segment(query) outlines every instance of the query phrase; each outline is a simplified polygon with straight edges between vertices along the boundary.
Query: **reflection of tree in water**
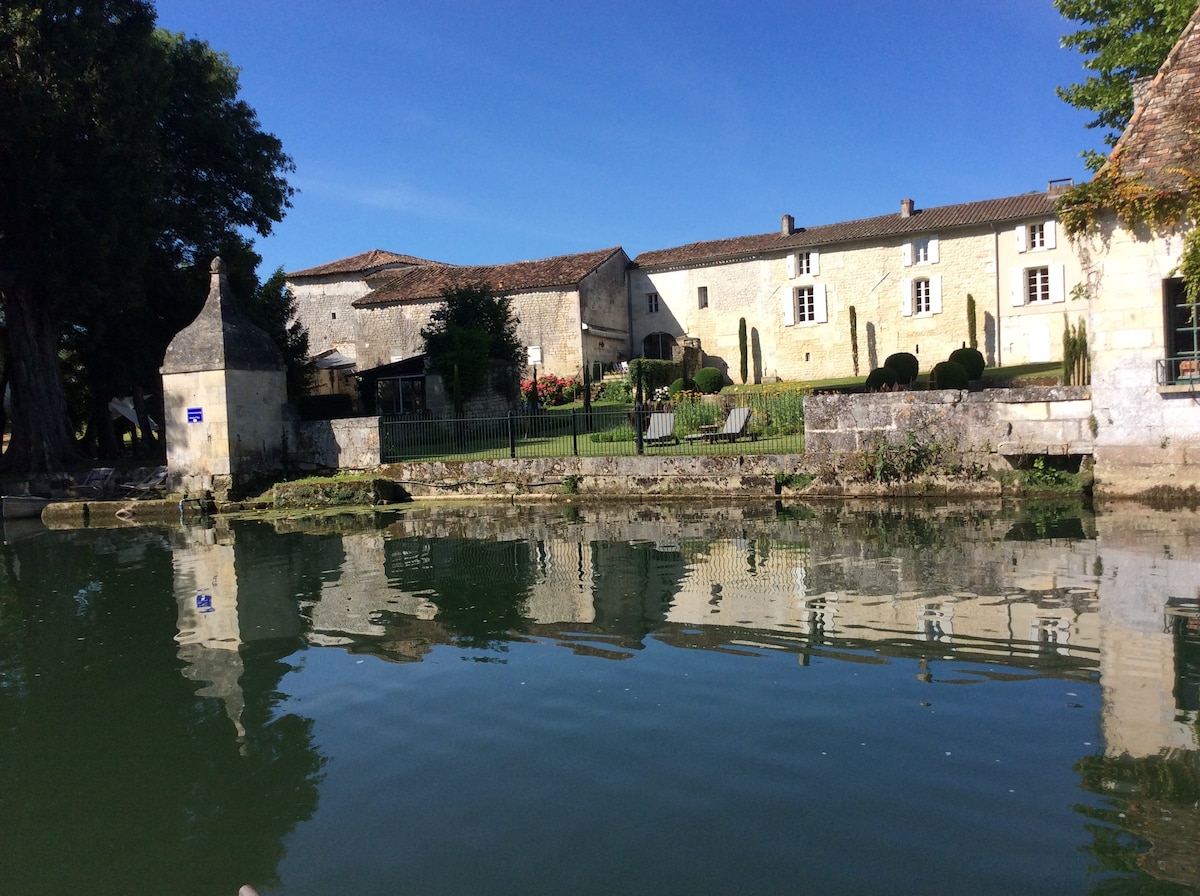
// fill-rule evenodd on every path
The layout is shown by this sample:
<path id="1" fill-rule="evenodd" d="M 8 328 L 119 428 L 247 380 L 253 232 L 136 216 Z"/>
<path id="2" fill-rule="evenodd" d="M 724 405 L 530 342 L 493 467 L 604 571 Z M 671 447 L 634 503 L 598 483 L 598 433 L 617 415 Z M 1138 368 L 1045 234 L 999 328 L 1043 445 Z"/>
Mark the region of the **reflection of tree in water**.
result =
<path id="1" fill-rule="evenodd" d="M 300 645 L 291 639 L 243 649 L 246 736 L 240 743 L 220 701 L 195 696 L 196 685 L 182 677 L 176 652 L 171 550 L 162 536 L 147 532 L 85 530 L 40 538 L 5 547 L 0 586 L 0 775 L 0 875 L 5 892 L 169 892 L 175 894 L 233 893 L 246 881 L 272 882 L 287 833 L 315 811 L 321 760 L 312 745 L 311 721 L 281 711 L 278 684 L 288 668 L 281 660 Z"/>
<path id="2" fill-rule="evenodd" d="M 603 630 L 638 642 L 647 634 L 662 626 L 674 599 L 681 589 L 687 568 L 679 549 L 665 550 L 648 543 L 610 542 L 593 542 L 592 547 L 593 567 L 592 571 L 595 603 L 595 623 Z"/>
<path id="3" fill-rule="evenodd" d="M 1119 875 L 1093 888 L 1094 894 L 1195 893 L 1200 886 L 1200 772 L 1200 753 L 1176 752 L 1168 756 L 1142 758 L 1089 756 L 1074 765 L 1084 789 L 1109 797 L 1110 805 L 1103 809 L 1080 807 L 1077 811 L 1093 820 L 1086 826 L 1094 841 L 1085 849 L 1097 859 L 1099 869 Z"/>
<path id="4" fill-rule="evenodd" d="M 525 631 L 529 621 L 524 614 L 531 587 L 538 572 L 529 543 L 524 541 L 492 541 L 439 538 L 403 538 L 386 541 L 384 566 L 390 587 L 424 596 L 437 606 L 437 621 L 465 647 L 496 648 L 516 633 Z"/>

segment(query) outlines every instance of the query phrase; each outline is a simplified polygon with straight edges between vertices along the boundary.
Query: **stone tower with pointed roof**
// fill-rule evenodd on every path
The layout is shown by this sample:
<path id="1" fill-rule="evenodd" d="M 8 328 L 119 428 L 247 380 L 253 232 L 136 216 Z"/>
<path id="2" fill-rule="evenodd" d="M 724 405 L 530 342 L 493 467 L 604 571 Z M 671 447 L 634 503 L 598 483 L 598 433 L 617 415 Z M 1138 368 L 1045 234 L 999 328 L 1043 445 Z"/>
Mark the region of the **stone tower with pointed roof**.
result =
<path id="1" fill-rule="evenodd" d="M 219 257 L 212 261 L 210 290 L 204 306 L 194 321 L 171 340 L 161 369 L 166 421 L 167 458 L 172 486 L 185 488 L 193 494 L 210 491 L 220 498 L 258 476 L 283 469 L 287 438 L 285 362 L 274 342 L 236 307 L 231 295 L 225 265 Z"/>

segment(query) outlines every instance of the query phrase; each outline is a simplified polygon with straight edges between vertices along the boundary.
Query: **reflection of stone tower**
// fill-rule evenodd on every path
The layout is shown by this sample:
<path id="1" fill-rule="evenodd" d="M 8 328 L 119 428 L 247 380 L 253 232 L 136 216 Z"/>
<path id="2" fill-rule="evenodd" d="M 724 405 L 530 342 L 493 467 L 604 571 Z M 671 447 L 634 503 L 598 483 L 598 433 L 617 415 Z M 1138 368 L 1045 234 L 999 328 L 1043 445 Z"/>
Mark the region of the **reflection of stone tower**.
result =
<path id="1" fill-rule="evenodd" d="M 215 491 L 220 497 L 258 475 L 281 470 L 284 461 L 286 385 L 284 360 L 277 346 L 234 305 L 224 263 L 217 257 L 211 265 L 211 286 L 205 305 L 194 321 L 170 342 L 162 367 L 168 465 L 173 488 L 181 486 L 193 492 Z"/>

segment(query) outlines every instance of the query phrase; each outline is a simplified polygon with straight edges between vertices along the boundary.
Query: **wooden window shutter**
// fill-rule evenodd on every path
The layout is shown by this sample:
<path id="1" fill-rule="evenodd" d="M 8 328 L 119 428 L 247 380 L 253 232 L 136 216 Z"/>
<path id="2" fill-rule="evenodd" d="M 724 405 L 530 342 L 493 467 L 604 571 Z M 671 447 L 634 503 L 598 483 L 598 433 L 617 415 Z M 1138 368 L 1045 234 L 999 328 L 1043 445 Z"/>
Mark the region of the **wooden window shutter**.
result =
<path id="1" fill-rule="evenodd" d="M 1048 266 L 1050 301 L 1053 303 L 1062 303 L 1066 301 L 1065 284 L 1065 269 L 1063 263 L 1055 263 Z"/>
<path id="2" fill-rule="evenodd" d="M 1016 249 L 1017 253 L 1023 253 L 1027 251 L 1027 244 L 1028 230 L 1027 226 L 1022 224 L 1015 227 Z"/>
<path id="3" fill-rule="evenodd" d="M 794 252 L 787 255 L 787 270 L 786 275 L 788 279 L 795 279 L 797 275 L 797 256 Z"/>
<path id="4" fill-rule="evenodd" d="M 1019 307 L 1026 305 L 1025 286 L 1025 274 L 1024 270 L 1019 268 L 1011 270 L 1011 291 L 1010 298 L 1012 306 Z"/>
<path id="5" fill-rule="evenodd" d="M 826 284 L 815 284 L 813 288 L 814 290 L 814 320 L 818 323 L 823 323 L 828 321 L 826 290 Z"/>
<path id="6" fill-rule="evenodd" d="M 794 326 L 796 322 L 796 289 L 783 289 L 783 306 L 782 310 L 783 314 L 783 325 L 786 327 Z"/>
<path id="7" fill-rule="evenodd" d="M 935 275 L 930 278 L 930 308 L 932 313 L 939 314 L 942 312 L 942 292 L 941 275 Z"/>
<path id="8" fill-rule="evenodd" d="M 940 258 L 939 253 L 939 239 L 935 236 L 929 237 L 928 250 L 928 257 L 929 263 L 938 263 Z"/>
<path id="9" fill-rule="evenodd" d="M 912 278 L 902 278 L 901 282 L 902 296 L 902 315 L 906 317 L 911 317 L 913 312 L 912 285 Z"/>
<path id="10" fill-rule="evenodd" d="M 902 245 L 902 266 L 907 267 L 911 266 L 913 262 L 913 246 L 911 241 L 904 241 Z"/>
<path id="11" fill-rule="evenodd" d="M 1053 219 L 1046 222 L 1044 226 L 1044 241 L 1046 249 L 1052 249 L 1056 248 L 1055 222 Z"/>
<path id="12" fill-rule="evenodd" d="M 820 273 L 819 260 L 819 252 L 815 250 L 810 252 L 810 265 L 811 269 L 810 271 L 812 275 L 817 275 Z"/>

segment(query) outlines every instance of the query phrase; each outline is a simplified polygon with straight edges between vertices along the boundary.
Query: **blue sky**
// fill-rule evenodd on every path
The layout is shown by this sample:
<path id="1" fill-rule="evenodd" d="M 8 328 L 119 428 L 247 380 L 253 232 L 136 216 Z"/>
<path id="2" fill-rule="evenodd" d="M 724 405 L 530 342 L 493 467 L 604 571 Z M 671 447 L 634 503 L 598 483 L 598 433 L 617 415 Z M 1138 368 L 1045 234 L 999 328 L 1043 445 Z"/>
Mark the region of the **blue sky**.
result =
<path id="1" fill-rule="evenodd" d="M 1061 35 L 1074 29 L 1047 0 L 817 0 L 726 2 L 393 2 L 349 0 L 156 0 L 160 26 L 205 40 L 241 69 L 242 94 L 296 162 L 294 206 L 272 235 L 256 242 L 265 270 L 296 270 L 377 248 L 453 263 L 502 263 L 622 245 L 630 255 L 691 242 L 774 231 L 786 212 L 802 227 L 896 212 L 903 197 L 927 207 L 1043 190 L 1050 179 L 1088 177 L 1078 153 L 1099 146 L 1099 135 L 1083 127 L 1090 117 L 1058 100 L 1053 88 L 1082 79 L 1082 56 L 1059 46 Z"/>

